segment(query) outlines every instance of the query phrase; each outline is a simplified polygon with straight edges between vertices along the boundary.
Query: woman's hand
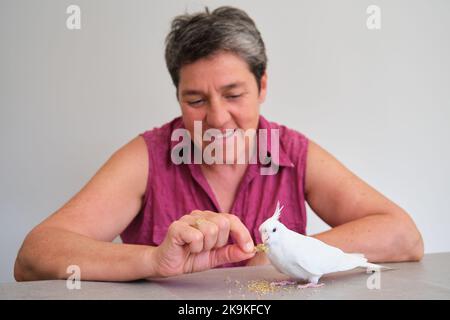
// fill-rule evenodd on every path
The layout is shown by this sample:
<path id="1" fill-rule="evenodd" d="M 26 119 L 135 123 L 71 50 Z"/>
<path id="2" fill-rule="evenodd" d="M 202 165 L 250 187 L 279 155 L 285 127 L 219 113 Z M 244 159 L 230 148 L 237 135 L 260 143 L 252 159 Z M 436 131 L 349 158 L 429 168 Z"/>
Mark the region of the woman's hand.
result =
<path id="1" fill-rule="evenodd" d="M 207 270 L 226 263 L 232 263 L 249 259 L 255 256 L 254 244 L 252 239 L 248 230 L 238 217 L 234 215 L 225 213 L 216 213 L 209 211 L 196 211 L 182 217 L 170 225 L 166 236 L 164 240 L 154 251 L 152 263 L 155 265 L 156 273 L 159 277 L 164 277 Z M 228 241 L 230 234 L 235 243 L 230 245 Z"/>
<path id="2" fill-rule="evenodd" d="M 271 263 L 266 254 L 267 253 L 262 252 L 258 252 L 258 253 L 246 263 L 246 266 L 255 266 L 271 264 Z"/>

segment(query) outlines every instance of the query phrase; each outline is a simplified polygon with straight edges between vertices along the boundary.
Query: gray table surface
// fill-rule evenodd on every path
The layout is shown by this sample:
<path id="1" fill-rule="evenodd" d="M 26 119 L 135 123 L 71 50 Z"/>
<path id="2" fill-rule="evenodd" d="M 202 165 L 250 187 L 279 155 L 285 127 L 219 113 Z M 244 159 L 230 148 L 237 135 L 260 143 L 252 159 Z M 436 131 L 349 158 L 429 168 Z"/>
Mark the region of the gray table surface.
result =
<path id="1" fill-rule="evenodd" d="M 140 281 L 123 283 L 82 281 L 80 289 L 67 289 L 65 280 L 23 282 L 19 283 L 6 283 L 0 284 L 0 299 L 159 299 L 295 299 L 450 299 L 450 253 L 426 254 L 422 262 L 395 263 L 383 264 L 395 269 L 381 272 L 379 280 L 380 288 L 369 289 L 367 283 L 377 284 L 372 274 L 367 274 L 365 270 L 359 269 L 324 276 L 321 280 L 325 285 L 319 288 L 307 289 L 298 289 L 294 286 L 278 288 L 271 292 L 254 291 L 251 286 L 254 282 L 261 284 L 265 281 L 283 280 L 288 278 L 274 269 L 271 265 L 251 267 L 227 268 L 221 268 L 154 281 Z"/>

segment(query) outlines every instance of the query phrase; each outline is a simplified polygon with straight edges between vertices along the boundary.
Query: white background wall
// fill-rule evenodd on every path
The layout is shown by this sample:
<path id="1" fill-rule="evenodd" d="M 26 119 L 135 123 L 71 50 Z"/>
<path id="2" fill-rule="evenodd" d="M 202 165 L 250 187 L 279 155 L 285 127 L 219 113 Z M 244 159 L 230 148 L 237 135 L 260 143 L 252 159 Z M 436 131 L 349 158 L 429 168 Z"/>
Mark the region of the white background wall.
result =
<path id="1" fill-rule="evenodd" d="M 256 22 L 266 43 L 269 60 L 269 94 L 261 113 L 268 118 L 299 130 L 323 146 L 357 174 L 410 212 L 424 236 L 426 252 L 450 251 L 449 225 L 450 151 L 450 2 L 445 0 L 399 1 L 330 0 L 322 1 L 104 1 L 36 1 L 0 0 L 0 243 L 0 282 L 12 281 L 13 261 L 23 239 L 30 229 L 61 206 L 78 191 L 115 150 L 143 131 L 167 122 L 179 114 L 174 92 L 163 58 L 163 42 L 172 17 L 183 12 L 200 9 L 203 2 L 213 9 L 222 4 L 235 5 L 246 10 Z M 80 5 L 82 12 L 82 30 L 71 31 L 66 28 L 66 7 L 71 4 Z M 372 4 L 380 6 L 382 15 L 381 31 L 368 30 L 366 8 Z M 328 228 L 310 211 L 308 233 L 314 233 Z"/>

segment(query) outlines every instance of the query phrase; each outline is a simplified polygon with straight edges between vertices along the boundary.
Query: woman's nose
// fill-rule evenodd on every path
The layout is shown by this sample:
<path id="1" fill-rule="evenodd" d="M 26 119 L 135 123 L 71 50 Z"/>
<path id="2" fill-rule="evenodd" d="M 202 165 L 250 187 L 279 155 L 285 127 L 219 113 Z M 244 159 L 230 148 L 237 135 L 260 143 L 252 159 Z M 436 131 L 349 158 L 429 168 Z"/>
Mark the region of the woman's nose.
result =
<path id="1" fill-rule="evenodd" d="M 225 127 L 225 124 L 230 120 L 230 115 L 225 104 L 217 98 L 211 98 L 207 110 L 206 121 L 209 127 L 221 129 Z"/>

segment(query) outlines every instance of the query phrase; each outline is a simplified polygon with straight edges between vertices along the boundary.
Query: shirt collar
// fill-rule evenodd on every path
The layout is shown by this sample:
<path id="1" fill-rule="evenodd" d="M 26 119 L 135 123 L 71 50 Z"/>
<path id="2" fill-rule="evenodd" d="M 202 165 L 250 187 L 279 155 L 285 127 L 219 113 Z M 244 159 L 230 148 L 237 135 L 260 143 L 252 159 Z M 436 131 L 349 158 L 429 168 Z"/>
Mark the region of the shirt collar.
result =
<path id="1" fill-rule="evenodd" d="M 281 132 L 279 124 L 268 122 L 264 117 L 260 115 L 259 118 L 259 122 L 258 129 L 267 129 L 267 157 L 270 157 L 272 153 L 272 142 L 271 144 L 272 134 L 269 132 L 273 129 L 279 130 L 279 136 L 278 134 L 279 141 L 278 145 L 279 145 L 279 159 L 273 159 L 275 164 L 286 167 L 294 167 L 293 163 L 286 152 L 285 153 L 284 147 L 281 142 Z"/>

